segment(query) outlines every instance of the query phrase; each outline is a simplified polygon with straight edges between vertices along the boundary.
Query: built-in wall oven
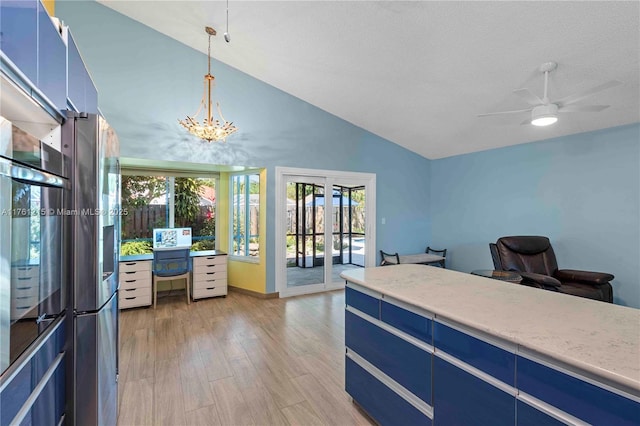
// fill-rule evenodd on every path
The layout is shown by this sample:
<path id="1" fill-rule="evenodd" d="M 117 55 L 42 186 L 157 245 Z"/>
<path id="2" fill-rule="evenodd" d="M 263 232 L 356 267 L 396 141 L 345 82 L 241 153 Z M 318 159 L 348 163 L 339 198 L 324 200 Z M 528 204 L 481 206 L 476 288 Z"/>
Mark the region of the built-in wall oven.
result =
<path id="1" fill-rule="evenodd" d="M 61 153 L 22 130 L 4 118 L 0 116 L 0 375 L 8 369 L 66 308 L 66 298 L 68 274 L 64 245 L 64 216 L 73 212 L 66 211 L 63 204 L 64 194 L 69 186 L 64 170 L 68 168 Z"/>

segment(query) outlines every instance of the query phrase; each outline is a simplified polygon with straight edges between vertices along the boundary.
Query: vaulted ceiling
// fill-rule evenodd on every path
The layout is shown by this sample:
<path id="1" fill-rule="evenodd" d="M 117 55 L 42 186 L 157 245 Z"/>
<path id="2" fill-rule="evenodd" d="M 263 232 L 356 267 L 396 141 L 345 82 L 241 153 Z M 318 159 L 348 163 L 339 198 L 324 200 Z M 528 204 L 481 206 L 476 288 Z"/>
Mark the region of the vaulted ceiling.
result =
<path id="1" fill-rule="evenodd" d="M 211 51 L 216 59 L 356 125 L 430 159 L 434 159 L 616 126 L 640 121 L 640 2 L 533 1 L 529 2 L 437 1 L 229 1 L 229 44 L 221 36 L 226 30 L 226 3 L 218 1 L 148 1 L 102 0 L 98 2 L 206 54 L 205 25 L 219 30 Z M 541 98 L 544 84 L 539 65 L 550 60 L 559 64 L 549 77 L 549 97 L 552 101 L 615 79 L 625 83 L 586 98 L 578 104 L 602 104 L 611 106 L 600 112 L 562 114 L 556 124 L 543 128 L 520 123 L 531 115 L 527 113 L 479 118 L 477 114 L 531 107 L 512 91 L 525 87 Z"/>

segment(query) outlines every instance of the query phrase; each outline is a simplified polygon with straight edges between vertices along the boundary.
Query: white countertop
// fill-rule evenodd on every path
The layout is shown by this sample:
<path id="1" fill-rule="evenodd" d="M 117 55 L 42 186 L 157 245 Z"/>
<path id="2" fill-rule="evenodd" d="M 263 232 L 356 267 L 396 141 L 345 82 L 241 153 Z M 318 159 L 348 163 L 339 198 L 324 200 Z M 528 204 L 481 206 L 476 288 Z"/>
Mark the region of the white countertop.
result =
<path id="1" fill-rule="evenodd" d="M 640 391 L 640 310 L 534 288 L 425 265 L 402 264 L 373 268 L 353 269 L 339 274 L 346 280 L 431 312 L 438 316 L 511 342 L 637 391 Z"/>

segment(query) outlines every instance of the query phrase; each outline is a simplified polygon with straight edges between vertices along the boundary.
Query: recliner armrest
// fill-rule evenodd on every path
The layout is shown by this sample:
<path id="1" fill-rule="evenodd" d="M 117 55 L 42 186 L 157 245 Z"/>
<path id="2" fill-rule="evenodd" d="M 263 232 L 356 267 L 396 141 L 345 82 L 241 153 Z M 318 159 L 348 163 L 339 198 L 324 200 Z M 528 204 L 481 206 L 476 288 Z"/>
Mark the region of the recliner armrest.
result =
<path id="1" fill-rule="evenodd" d="M 561 282 L 557 279 L 553 277 L 546 275 L 536 273 L 515 271 L 516 272 L 523 277 L 524 281 L 525 280 L 531 281 L 543 287 L 543 288 L 550 287 L 561 287 Z"/>
<path id="2" fill-rule="evenodd" d="M 602 285 L 608 283 L 615 278 L 612 274 L 597 272 L 574 270 L 565 269 L 561 270 L 557 270 L 554 275 L 558 280 L 565 281 L 577 282 L 596 285 Z"/>

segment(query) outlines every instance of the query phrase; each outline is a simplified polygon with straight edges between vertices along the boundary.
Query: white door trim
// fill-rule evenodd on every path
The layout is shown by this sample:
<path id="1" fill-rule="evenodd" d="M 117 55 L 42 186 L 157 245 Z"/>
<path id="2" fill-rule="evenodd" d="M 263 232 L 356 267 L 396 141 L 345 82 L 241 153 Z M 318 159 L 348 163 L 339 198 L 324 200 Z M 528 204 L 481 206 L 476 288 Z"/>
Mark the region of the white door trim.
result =
<path id="1" fill-rule="evenodd" d="M 286 240 L 285 236 L 286 222 L 286 193 L 285 182 L 287 176 L 298 176 L 319 177 L 327 180 L 327 187 L 332 188 L 334 184 L 347 183 L 351 185 L 365 185 L 366 212 L 365 217 L 365 234 L 367 238 L 367 249 L 365 253 L 365 267 L 374 267 L 376 260 L 376 177 L 374 173 L 351 172 L 345 171 L 310 169 L 283 167 L 275 167 L 275 185 L 276 189 L 275 222 L 275 273 L 276 289 L 281 297 L 286 297 L 301 294 L 322 291 L 326 291 L 344 287 L 344 282 L 334 286 L 331 282 L 326 286 L 304 286 L 306 289 L 287 289 L 286 266 Z"/>

